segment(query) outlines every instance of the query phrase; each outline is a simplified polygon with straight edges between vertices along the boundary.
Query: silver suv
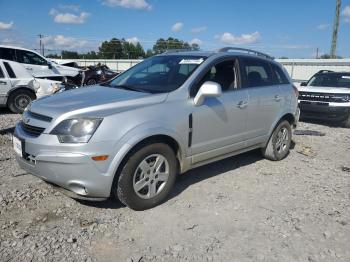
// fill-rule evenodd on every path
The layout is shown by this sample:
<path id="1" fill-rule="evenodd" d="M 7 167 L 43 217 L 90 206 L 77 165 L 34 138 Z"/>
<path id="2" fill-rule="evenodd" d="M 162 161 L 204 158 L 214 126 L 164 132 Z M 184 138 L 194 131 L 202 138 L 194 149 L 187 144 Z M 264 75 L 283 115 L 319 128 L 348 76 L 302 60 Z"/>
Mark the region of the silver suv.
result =
<path id="1" fill-rule="evenodd" d="M 28 172 L 58 186 L 73 198 L 96 200 L 106 199 L 114 194 L 126 205 L 135 210 L 144 210 L 155 206 L 165 200 L 174 185 L 177 174 L 208 163 L 254 149 L 261 148 L 263 155 L 270 160 L 280 160 L 286 157 L 289 151 L 292 136 L 291 127 L 297 123 L 299 116 L 297 105 L 298 92 L 281 66 L 268 56 L 252 50 L 232 48 L 225 48 L 215 52 L 169 52 L 151 57 L 124 72 L 105 84 L 72 90 L 35 101 L 24 112 L 22 121 L 16 125 L 13 141 L 19 165 Z"/>

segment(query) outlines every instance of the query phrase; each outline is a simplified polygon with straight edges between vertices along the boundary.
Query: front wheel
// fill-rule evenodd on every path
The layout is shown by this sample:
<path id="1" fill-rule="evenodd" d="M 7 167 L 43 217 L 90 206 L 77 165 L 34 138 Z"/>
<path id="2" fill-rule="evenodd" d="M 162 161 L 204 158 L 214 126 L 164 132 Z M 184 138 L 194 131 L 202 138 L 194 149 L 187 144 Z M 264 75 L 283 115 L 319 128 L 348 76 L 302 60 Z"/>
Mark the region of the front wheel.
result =
<path id="1" fill-rule="evenodd" d="M 279 123 L 273 132 L 267 144 L 263 149 L 262 147 L 262 153 L 264 157 L 270 160 L 274 161 L 278 161 L 284 159 L 288 154 L 290 149 L 292 133 L 290 124 L 288 121 L 284 120 Z"/>
<path id="2" fill-rule="evenodd" d="M 10 110 L 14 113 L 23 113 L 24 109 L 35 99 L 35 95 L 31 91 L 22 89 L 18 90 L 17 90 L 10 94 L 8 101 L 8 106 Z"/>
<path id="3" fill-rule="evenodd" d="M 143 210 L 151 208 L 163 202 L 170 192 L 176 180 L 177 164 L 176 157 L 173 150 L 168 145 L 160 143 L 154 143 L 146 146 L 140 149 L 130 157 L 124 166 L 119 176 L 117 185 L 114 185 L 114 192 L 122 203 L 135 210 Z"/>

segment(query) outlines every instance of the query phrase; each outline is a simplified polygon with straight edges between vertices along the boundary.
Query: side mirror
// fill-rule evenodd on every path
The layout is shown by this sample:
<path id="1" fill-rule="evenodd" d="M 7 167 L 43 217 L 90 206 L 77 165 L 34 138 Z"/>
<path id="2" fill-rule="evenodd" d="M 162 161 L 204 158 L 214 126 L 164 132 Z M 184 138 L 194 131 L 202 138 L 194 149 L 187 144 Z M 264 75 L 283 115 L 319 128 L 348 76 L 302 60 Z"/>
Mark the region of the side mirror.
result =
<path id="1" fill-rule="evenodd" d="M 53 66 L 51 62 L 48 62 L 48 68 L 51 69 L 53 68 Z"/>
<path id="2" fill-rule="evenodd" d="M 307 82 L 303 82 L 299 85 L 302 86 L 307 86 Z"/>
<path id="3" fill-rule="evenodd" d="M 195 106 L 199 106 L 202 105 L 206 97 L 217 97 L 221 96 L 222 92 L 222 90 L 221 85 L 215 82 L 209 81 L 207 81 L 203 83 L 199 90 L 194 99 L 194 104 Z"/>

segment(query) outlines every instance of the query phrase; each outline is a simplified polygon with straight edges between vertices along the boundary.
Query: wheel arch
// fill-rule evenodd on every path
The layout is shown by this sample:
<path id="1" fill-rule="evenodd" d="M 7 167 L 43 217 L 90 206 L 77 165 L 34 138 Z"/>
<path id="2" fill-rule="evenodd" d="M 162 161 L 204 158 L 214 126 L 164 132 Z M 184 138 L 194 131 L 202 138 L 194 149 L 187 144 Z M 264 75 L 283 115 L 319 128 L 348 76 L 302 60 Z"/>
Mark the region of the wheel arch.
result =
<path id="1" fill-rule="evenodd" d="M 177 163 L 177 169 L 179 173 L 180 171 L 184 156 L 184 152 L 181 145 L 181 142 L 171 134 L 163 132 L 164 133 L 157 133 L 148 135 L 143 137 L 139 137 L 132 142 L 131 144 L 127 143 L 129 145 L 127 149 L 123 152 L 121 156 L 115 156 L 120 159 L 115 166 L 113 170 L 113 182 L 111 185 L 110 195 L 112 195 L 113 187 L 117 186 L 118 178 L 121 171 L 127 161 L 132 154 L 143 147 L 150 144 L 157 143 L 163 143 L 169 146 L 173 150 L 176 157 Z"/>
<path id="2" fill-rule="evenodd" d="M 293 126 L 296 120 L 294 114 L 290 113 L 291 112 L 287 112 L 283 114 L 282 113 L 281 117 L 277 118 L 277 119 L 273 124 L 271 127 L 270 131 L 269 129 L 268 140 L 264 143 L 264 147 L 267 144 L 273 132 L 277 126 L 278 126 L 280 122 L 285 120 L 289 122 L 291 126 Z"/>
<path id="3" fill-rule="evenodd" d="M 20 90 L 24 90 L 29 91 L 34 95 L 35 99 L 37 98 L 35 90 L 27 86 L 19 86 L 17 87 L 16 87 L 8 91 L 7 95 L 8 97 L 9 98 L 11 94 Z M 7 104 L 9 100 L 10 99 L 7 99 Z"/>

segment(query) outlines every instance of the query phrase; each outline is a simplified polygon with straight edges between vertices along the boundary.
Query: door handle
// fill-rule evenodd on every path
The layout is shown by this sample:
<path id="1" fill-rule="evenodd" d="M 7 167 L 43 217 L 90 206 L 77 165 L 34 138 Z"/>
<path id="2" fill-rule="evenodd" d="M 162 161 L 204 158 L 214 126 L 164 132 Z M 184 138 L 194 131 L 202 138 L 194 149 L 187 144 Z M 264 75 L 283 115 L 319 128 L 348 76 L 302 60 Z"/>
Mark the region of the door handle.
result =
<path id="1" fill-rule="evenodd" d="M 0 81 L 1 86 L 2 85 L 6 85 L 8 83 L 4 81 Z"/>
<path id="2" fill-rule="evenodd" d="M 274 98 L 275 101 L 278 102 L 282 99 L 281 98 L 279 95 L 275 95 Z"/>
<path id="3" fill-rule="evenodd" d="M 237 105 L 238 108 L 243 109 L 247 107 L 248 103 L 247 101 L 240 101 Z"/>
<path id="4" fill-rule="evenodd" d="M 33 70 L 33 68 L 27 67 L 25 68 L 28 70 Z"/>

